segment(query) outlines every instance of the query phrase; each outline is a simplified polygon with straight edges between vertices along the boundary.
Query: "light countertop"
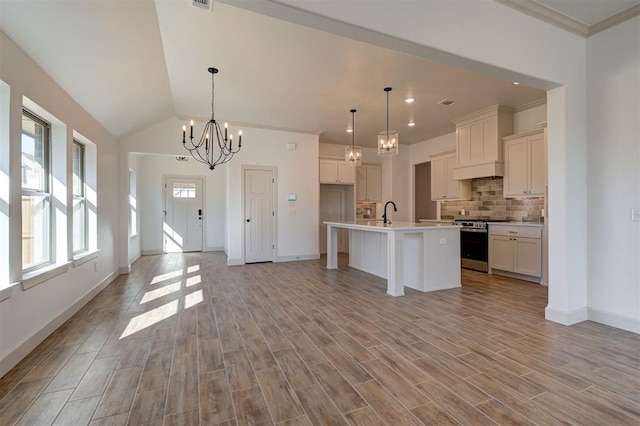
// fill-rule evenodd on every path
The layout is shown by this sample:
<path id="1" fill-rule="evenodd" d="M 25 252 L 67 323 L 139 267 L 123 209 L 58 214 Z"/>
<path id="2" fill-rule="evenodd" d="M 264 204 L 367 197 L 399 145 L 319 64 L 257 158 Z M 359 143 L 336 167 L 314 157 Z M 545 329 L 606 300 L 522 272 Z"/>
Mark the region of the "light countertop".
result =
<path id="1" fill-rule="evenodd" d="M 544 223 L 524 222 L 486 222 L 490 225 L 495 226 L 517 226 L 532 227 L 536 227 L 540 228 L 544 227 Z"/>
<path id="2" fill-rule="evenodd" d="M 380 232 L 402 230 L 406 230 L 445 229 L 449 228 L 454 229 L 460 228 L 460 226 L 449 223 L 433 223 L 429 222 L 421 223 L 399 222 L 394 222 L 390 224 L 384 224 L 382 220 L 372 220 L 368 221 L 364 220 L 358 220 L 356 221 L 332 222 L 324 222 L 326 225 L 344 228 L 353 229 L 370 230 Z"/>

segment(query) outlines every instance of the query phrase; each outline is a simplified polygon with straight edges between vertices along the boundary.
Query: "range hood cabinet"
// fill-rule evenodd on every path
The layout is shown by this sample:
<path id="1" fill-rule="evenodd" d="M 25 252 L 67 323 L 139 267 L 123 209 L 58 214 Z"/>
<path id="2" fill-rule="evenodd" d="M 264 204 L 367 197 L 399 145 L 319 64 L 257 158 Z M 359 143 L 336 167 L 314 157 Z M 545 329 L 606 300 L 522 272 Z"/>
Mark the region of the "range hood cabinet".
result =
<path id="1" fill-rule="evenodd" d="M 451 121 L 456 125 L 456 165 L 453 169 L 453 180 L 459 180 L 499 176 L 504 176 L 503 145 L 503 137 L 513 134 L 513 108 L 499 105 L 495 105 Z"/>

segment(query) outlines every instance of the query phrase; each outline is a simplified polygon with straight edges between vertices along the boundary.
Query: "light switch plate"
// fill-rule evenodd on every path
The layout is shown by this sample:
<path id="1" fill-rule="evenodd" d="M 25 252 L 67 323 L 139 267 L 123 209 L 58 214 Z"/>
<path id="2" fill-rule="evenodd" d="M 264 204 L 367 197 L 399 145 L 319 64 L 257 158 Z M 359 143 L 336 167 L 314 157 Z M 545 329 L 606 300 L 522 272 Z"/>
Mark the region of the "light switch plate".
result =
<path id="1" fill-rule="evenodd" d="M 636 208 L 637 209 L 631 209 L 631 221 L 636 222 L 640 222 L 640 209 Z"/>

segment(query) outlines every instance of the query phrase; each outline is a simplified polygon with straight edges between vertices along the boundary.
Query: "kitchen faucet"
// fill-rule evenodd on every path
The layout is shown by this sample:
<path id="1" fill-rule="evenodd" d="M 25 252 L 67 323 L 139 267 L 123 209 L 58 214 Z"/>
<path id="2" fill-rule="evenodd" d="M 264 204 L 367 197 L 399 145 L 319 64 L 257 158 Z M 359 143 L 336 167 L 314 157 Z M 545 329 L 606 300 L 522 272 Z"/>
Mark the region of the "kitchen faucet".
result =
<path id="1" fill-rule="evenodd" d="M 392 204 L 393 206 L 394 212 L 397 212 L 397 208 L 394 202 L 393 201 L 389 201 L 387 202 L 386 202 L 384 207 L 383 222 L 385 224 L 391 224 L 391 221 L 387 219 L 387 208 L 389 204 Z"/>

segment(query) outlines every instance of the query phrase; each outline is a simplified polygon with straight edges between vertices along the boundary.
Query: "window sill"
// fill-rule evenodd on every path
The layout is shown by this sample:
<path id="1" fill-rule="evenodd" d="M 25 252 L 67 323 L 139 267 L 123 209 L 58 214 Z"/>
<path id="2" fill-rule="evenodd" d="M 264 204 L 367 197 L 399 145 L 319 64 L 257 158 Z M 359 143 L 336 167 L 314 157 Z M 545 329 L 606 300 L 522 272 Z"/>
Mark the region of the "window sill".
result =
<path id="1" fill-rule="evenodd" d="M 12 294 L 13 288 L 18 285 L 20 284 L 18 283 L 13 283 L 1 289 L 0 290 L 0 302 L 1 302 L 10 298 Z"/>
<path id="2" fill-rule="evenodd" d="M 68 271 L 72 262 L 68 262 L 70 261 L 60 264 L 52 265 L 27 274 L 23 275 L 22 284 L 23 290 L 27 290 L 35 286 L 53 278 L 64 273 Z"/>
<path id="3" fill-rule="evenodd" d="M 80 253 L 76 255 L 74 255 L 73 260 L 73 266 L 74 268 L 82 265 L 92 260 L 97 258 L 99 253 L 100 253 L 100 249 L 95 249 L 97 250 L 92 250 Z"/>

